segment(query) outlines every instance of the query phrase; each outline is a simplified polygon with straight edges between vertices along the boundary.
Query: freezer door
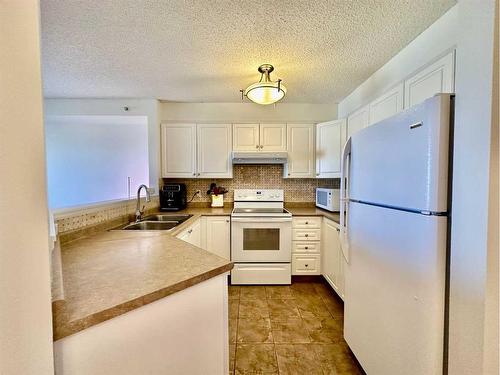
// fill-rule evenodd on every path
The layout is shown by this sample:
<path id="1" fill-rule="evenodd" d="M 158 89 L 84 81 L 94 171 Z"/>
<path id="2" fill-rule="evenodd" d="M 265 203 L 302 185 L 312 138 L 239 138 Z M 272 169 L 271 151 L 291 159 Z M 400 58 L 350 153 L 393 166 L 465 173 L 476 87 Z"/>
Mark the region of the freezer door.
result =
<path id="1" fill-rule="evenodd" d="M 367 374 L 399 375 L 403 374 L 422 375 L 441 374 L 443 361 L 446 245 L 447 218 L 442 216 L 429 216 L 356 203 L 349 203 L 349 225 L 350 261 L 345 270 L 345 292 L 344 337 Z"/>
<path id="2" fill-rule="evenodd" d="M 451 98 L 449 94 L 439 94 L 407 110 L 360 131 L 351 137 L 350 179 L 349 198 L 360 201 L 420 211 L 447 212 L 448 160 Z"/>

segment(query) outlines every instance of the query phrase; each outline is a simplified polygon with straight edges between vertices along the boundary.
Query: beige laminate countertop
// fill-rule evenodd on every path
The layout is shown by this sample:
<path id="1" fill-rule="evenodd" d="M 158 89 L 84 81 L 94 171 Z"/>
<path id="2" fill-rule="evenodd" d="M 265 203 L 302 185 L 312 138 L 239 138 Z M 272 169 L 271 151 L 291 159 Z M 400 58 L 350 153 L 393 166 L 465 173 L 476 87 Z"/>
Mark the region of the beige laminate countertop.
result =
<path id="1" fill-rule="evenodd" d="M 340 223 L 340 214 L 337 212 L 332 212 L 328 211 L 315 207 L 297 207 L 285 205 L 285 208 L 292 213 L 292 216 L 322 216 L 334 221 L 337 223 Z"/>
<path id="2" fill-rule="evenodd" d="M 61 245 L 62 276 L 65 299 L 53 302 L 53 337 L 54 341 L 65 337 L 169 295 L 231 270 L 233 266 L 231 262 L 174 237 L 202 215 L 230 215 L 231 208 L 212 209 L 208 208 L 199 208 L 182 211 L 194 216 L 170 232 L 156 231 L 105 231 Z"/>
<path id="3" fill-rule="evenodd" d="M 105 321 L 231 270 L 233 266 L 231 262 L 181 240 L 175 237 L 202 216 L 227 216 L 231 214 L 232 206 L 226 206 L 222 208 L 193 207 L 174 213 L 194 215 L 177 227 L 167 232 L 161 231 L 104 231 L 73 241 L 61 245 L 62 276 L 65 299 L 53 302 L 53 337 L 55 341 Z M 339 214 L 312 207 L 285 206 L 294 216 L 324 216 L 339 223 Z"/>

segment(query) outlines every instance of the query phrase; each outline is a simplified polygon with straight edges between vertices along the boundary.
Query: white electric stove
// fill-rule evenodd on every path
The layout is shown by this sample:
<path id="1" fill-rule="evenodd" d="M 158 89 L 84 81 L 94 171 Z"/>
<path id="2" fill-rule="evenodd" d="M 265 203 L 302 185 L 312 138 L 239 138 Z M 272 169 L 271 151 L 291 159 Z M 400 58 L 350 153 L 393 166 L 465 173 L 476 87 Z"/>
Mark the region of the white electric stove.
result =
<path id="1" fill-rule="evenodd" d="M 234 208 L 231 215 L 232 259 L 235 265 L 231 273 L 231 284 L 291 284 L 292 214 L 284 208 L 284 192 L 280 189 L 239 189 L 234 191 Z"/>

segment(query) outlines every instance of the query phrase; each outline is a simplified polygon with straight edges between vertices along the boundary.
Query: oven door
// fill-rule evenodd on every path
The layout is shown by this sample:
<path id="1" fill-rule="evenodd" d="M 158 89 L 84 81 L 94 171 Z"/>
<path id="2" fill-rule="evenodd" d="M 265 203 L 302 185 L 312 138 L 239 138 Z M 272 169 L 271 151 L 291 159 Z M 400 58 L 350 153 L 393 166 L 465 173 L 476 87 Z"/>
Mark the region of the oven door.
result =
<path id="1" fill-rule="evenodd" d="M 264 217 L 232 217 L 232 262 L 291 262 L 291 231 L 292 221 L 291 217 L 281 218 L 272 217 L 268 218 Z"/>

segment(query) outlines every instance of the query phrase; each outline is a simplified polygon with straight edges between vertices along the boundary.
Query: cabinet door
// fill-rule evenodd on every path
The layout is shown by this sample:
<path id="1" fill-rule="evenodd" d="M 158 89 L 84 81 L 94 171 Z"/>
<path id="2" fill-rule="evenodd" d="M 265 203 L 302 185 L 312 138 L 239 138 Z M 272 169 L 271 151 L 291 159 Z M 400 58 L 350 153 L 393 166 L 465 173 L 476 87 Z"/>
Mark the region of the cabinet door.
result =
<path id="1" fill-rule="evenodd" d="M 232 178 L 232 172 L 231 153 L 232 147 L 231 128 L 231 124 L 197 124 L 197 176 L 201 178 Z"/>
<path id="2" fill-rule="evenodd" d="M 207 216 L 206 219 L 206 244 L 205 249 L 223 258 L 230 259 L 230 216 Z"/>
<path id="3" fill-rule="evenodd" d="M 233 151 L 258 151 L 260 143 L 259 142 L 259 124 L 233 124 Z"/>
<path id="4" fill-rule="evenodd" d="M 395 87 L 382 95 L 369 104 L 369 114 L 370 119 L 369 124 L 371 125 L 387 118 L 398 113 L 403 110 L 404 105 L 403 100 L 404 90 L 404 86 L 402 82 Z"/>
<path id="5" fill-rule="evenodd" d="M 260 150 L 265 152 L 268 151 L 286 151 L 286 124 L 260 124 Z"/>
<path id="6" fill-rule="evenodd" d="M 314 124 L 287 124 L 287 139 L 288 161 L 285 167 L 285 177 L 296 178 L 315 178 L 314 162 L 315 160 L 314 139 Z"/>
<path id="7" fill-rule="evenodd" d="M 201 247 L 201 221 L 199 218 L 198 220 L 194 222 L 191 226 L 179 234 L 177 237 L 178 238 L 195 246 Z"/>
<path id="8" fill-rule="evenodd" d="M 196 176 L 196 124 L 161 124 L 161 153 L 162 177 L 167 178 L 192 178 Z"/>
<path id="9" fill-rule="evenodd" d="M 431 64 L 418 72 L 404 82 L 405 92 L 405 108 L 408 108 L 438 93 L 454 93 L 454 63 L 455 57 L 454 50 L 437 61 Z"/>
<path id="10" fill-rule="evenodd" d="M 323 222 L 322 237 L 322 242 L 323 274 L 338 295 L 342 297 L 342 293 L 340 289 L 340 285 L 343 285 L 343 273 L 341 276 L 341 262 L 343 261 L 341 252 L 339 235 L 337 225 L 332 221 L 325 218 Z"/>
<path id="11" fill-rule="evenodd" d="M 369 125 L 369 105 L 365 105 L 367 106 L 363 107 L 350 115 L 347 119 L 347 135 L 346 140 L 350 138 L 353 134 Z"/>
<path id="12" fill-rule="evenodd" d="M 345 119 L 338 120 L 317 124 L 316 133 L 316 177 L 321 178 L 336 178 L 340 177 L 341 157 L 343 147 L 345 143 L 346 123 Z"/>

